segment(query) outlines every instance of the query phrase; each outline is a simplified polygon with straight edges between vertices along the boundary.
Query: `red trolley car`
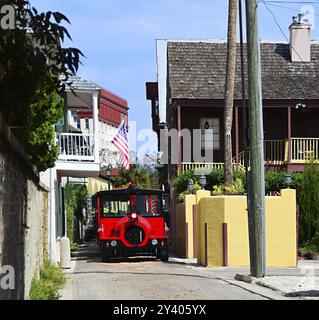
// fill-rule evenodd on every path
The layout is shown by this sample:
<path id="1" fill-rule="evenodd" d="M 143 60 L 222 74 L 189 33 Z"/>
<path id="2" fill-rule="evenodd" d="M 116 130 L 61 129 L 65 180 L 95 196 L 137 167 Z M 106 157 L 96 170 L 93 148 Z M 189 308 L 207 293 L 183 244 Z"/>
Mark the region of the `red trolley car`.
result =
<path id="1" fill-rule="evenodd" d="M 168 234 L 170 222 L 169 213 L 165 205 L 165 201 L 164 192 L 160 190 L 146 190 L 138 189 L 133 183 L 126 189 L 99 192 L 93 198 L 93 205 L 96 210 L 97 234 L 97 239 L 103 261 L 108 261 L 113 257 L 142 256 L 140 255 L 155 256 L 163 261 L 168 261 L 169 248 L 168 241 Z"/>

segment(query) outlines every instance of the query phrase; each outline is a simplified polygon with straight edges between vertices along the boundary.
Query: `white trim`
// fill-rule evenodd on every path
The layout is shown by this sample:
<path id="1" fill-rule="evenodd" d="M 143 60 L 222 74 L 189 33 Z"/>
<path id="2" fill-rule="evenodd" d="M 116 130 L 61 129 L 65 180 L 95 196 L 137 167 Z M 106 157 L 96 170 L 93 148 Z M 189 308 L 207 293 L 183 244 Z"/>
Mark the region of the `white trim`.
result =
<path id="1" fill-rule="evenodd" d="M 157 58 L 157 73 L 159 100 L 159 114 L 160 122 L 166 123 L 166 115 L 167 93 L 167 43 L 169 43 L 165 40 L 157 40 L 156 42 Z"/>

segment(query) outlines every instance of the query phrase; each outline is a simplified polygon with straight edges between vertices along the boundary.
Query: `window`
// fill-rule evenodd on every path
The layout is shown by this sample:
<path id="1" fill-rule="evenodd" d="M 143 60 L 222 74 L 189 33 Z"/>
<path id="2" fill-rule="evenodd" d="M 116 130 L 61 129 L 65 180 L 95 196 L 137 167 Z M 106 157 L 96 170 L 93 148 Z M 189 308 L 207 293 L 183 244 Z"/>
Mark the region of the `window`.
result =
<path id="1" fill-rule="evenodd" d="M 85 129 L 89 129 L 89 119 L 85 119 Z"/>
<path id="2" fill-rule="evenodd" d="M 74 119 L 76 124 L 77 129 L 80 129 L 81 127 L 80 118 L 79 117 L 75 117 Z"/>
<path id="3" fill-rule="evenodd" d="M 218 118 L 202 118 L 200 119 L 201 139 L 201 148 L 207 150 L 219 150 L 220 148 L 220 119 Z"/>
<path id="4" fill-rule="evenodd" d="M 103 202 L 103 213 L 102 211 L 103 217 L 110 216 L 123 216 L 127 215 L 129 207 L 129 201 L 121 200 L 109 201 L 107 200 Z"/>

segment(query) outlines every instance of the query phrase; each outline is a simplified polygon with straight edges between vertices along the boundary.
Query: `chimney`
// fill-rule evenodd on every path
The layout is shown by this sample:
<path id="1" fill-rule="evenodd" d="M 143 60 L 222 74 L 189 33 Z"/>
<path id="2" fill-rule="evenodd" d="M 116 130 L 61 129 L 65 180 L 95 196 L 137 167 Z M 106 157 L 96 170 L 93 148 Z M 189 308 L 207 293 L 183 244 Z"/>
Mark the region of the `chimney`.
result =
<path id="1" fill-rule="evenodd" d="M 308 21 L 308 20 L 303 18 L 305 14 L 298 14 L 298 17 L 293 16 L 293 23 L 289 26 L 290 34 L 290 46 L 291 62 L 311 62 L 311 41 L 310 37 L 311 31 L 311 26 Z"/>

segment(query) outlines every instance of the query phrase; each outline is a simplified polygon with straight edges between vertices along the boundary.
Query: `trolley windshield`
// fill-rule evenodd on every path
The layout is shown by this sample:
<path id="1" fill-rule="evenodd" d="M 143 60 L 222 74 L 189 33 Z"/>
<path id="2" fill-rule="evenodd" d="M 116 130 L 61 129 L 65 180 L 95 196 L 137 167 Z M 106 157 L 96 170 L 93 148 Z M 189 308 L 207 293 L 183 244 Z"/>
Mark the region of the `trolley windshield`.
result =
<path id="1" fill-rule="evenodd" d="M 130 197 L 124 190 L 123 193 L 112 194 L 112 191 L 108 194 L 106 193 L 101 196 L 101 213 L 102 217 L 106 218 L 111 217 L 118 217 L 125 216 L 130 213 Z M 139 192 L 137 196 L 137 214 L 144 216 L 157 216 L 161 215 L 162 209 L 162 195 L 159 193 L 154 193 L 146 192 L 148 193 Z"/>

